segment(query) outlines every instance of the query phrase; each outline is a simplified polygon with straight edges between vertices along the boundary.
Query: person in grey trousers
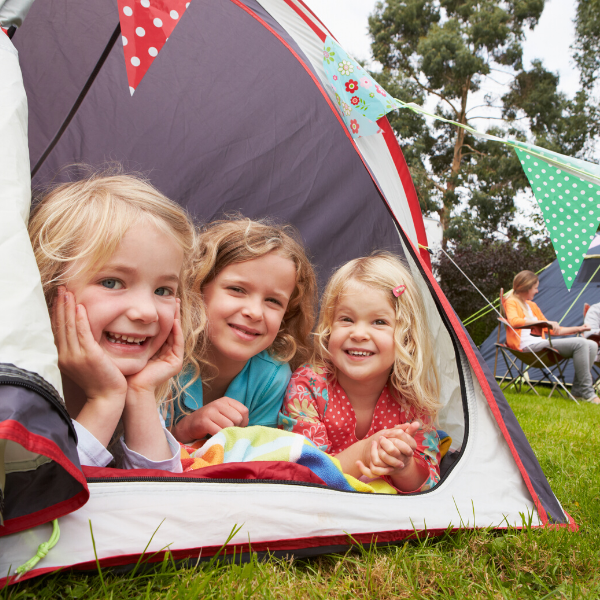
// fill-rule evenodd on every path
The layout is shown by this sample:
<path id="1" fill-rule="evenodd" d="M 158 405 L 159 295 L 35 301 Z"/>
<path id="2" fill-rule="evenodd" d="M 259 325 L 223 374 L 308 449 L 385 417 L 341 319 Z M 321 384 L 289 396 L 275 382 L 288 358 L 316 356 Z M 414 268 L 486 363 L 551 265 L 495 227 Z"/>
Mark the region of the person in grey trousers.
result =
<path id="1" fill-rule="evenodd" d="M 558 339 L 554 336 L 563 336 L 586 332 L 590 331 L 590 325 L 585 324 L 581 326 L 565 327 L 556 322 L 547 320 L 533 300 L 538 291 L 539 281 L 538 276 L 530 271 L 522 271 L 515 276 L 513 283 L 513 296 L 506 301 L 505 306 L 508 321 L 514 327 L 520 327 L 513 332 L 517 340 L 513 340 L 513 345 L 518 345 L 519 350 L 537 352 L 549 346 L 549 340 L 533 337 L 531 330 L 522 326 L 529 324 L 533 326 L 536 322 L 545 321 L 549 323 L 552 336 L 552 345 L 563 357 L 572 358 L 575 372 L 572 389 L 573 397 L 598 405 L 600 401 L 594 390 L 591 369 L 598 352 L 598 345 L 595 341 L 579 337 L 573 337 Z"/>

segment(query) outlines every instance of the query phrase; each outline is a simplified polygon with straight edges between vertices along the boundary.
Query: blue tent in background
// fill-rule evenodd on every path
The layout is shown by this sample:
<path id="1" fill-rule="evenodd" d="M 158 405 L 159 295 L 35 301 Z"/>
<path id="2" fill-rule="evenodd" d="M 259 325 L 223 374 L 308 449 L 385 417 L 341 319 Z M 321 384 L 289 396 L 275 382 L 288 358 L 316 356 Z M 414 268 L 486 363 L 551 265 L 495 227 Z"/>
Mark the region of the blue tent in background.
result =
<path id="1" fill-rule="evenodd" d="M 539 292 L 535 297 L 535 301 L 547 319 L 560 322 L 566 313 L 565 319 L 560 324 L 566 326 L 574 326 L 583 324 L 583 309 L 585 303 L 592 304 L 600 302 L 600 242 L 600 234 L 595 239 L 590 246 L 589 252 L 575 282 L 570 291 L 567 291 L 557 259 L 539 274 Z M 493 373 L 494 369 L 498 328 L 494 328 L 492 332 L 480 347 L 480 352 Z M 496 373 L 496 377 L 502 377 L 506 372 L 506 363 L 499 352 Z M 574 372 L 571 360 L 565 369 L 565 375 L 566 383 L 572 383 Z M 532 380 L 540 380 L 543 376 L 539 369 L 531 369 L 528 374 Z M 506 343 L 506 332 L 504 327 L 501 327 L 500 343 Z"/>

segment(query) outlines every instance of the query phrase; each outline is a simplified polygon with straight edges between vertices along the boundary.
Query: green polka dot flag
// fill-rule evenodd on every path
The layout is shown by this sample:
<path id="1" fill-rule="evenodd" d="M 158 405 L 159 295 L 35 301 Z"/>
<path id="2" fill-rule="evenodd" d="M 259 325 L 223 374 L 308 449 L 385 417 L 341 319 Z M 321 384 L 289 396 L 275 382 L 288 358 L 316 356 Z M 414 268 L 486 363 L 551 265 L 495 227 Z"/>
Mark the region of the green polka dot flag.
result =
<path id="1" fill-rule="evenodd" d="M 600 186 L 589 182 L 565 170 L 551 165 L 538 157 L 516 148 L 517 153 L 541 210 L 558 259 L 566 286 L 570 290 L 583 263 L 583 258 L 600 222 Z"/>

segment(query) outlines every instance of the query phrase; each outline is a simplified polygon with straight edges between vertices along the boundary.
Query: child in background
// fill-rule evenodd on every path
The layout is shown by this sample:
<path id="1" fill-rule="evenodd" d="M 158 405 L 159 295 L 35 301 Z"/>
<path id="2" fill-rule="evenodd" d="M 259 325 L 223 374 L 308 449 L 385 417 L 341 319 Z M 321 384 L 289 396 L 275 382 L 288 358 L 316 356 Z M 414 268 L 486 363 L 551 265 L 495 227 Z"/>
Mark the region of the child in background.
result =
<path id="1" fill-rule="evenodd" d="M 429 489 L 439 481 L 439 438 L 432 424 L 439 408 L 439 381 L 423 301 L 410 271 L 393 254 L 379 253 L 372 256 L 353 260 L 342 267 L 332 276 L 323 295 L 312 364 L 302 366 L 293 375 L 286 393 L 279 423 L 282 428 L 304 435 L 325 451 L 337 457 L 345 473 L 356 477 L 376 478 L 382 477 L 399 491 L 405 493 Z"/>
<path id="2" fill-rule="evenodd" d="M 129 175 L 99 175 L 57 186 L 37 204 L 30 219 L 29 232 L 51 316 L 63 382 L 65 403 L 77 431 L 79 458 L 83 465 L 106 466 L 114 460 L 108 445 L 120 455 L 122 468 L 151 468 L 181 472 L 179 446 L 165 427 L 156 405 L 169 397 L 184 360 L 194 362 L 190 355 L 194 342 L 190 297 L 186 284 L 195 241 L 195 231 L 185 212 L 142 179 Z M 119 443 L 109 444 L 120 422 L 124 431 Z"/>
<path id="3" fill-rule="evenodd" d="M 198 373 L 187 370 L 180 380 L 184 390 L 176 404 L 170 428 L 179 442 L 186 443 L 213 435 L 225 427 L 256 425 L 276 427 L 278 414 L 291 373 L 289 361 L 295 368 L 310 356 L 309 336 L 313 326 L 316 283 L 314 272 L 296 233 L 290 228 L 247 219 L 215 221 L 201 232 L 193 290 L 202 297 L 205 309 L 206 323 L 194 352 L 199 365 Z"/>

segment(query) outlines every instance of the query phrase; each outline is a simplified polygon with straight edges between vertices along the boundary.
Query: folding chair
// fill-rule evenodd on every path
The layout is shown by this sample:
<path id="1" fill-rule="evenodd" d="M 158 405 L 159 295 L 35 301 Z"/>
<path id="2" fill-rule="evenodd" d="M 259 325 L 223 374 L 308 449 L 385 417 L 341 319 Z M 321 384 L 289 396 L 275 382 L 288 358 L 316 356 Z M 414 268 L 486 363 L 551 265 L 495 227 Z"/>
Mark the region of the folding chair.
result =
<path id="1" fill-rule="evenodd" d="M 500 289 L 500 308 L 502 317 L 497 318 L 499 322 L 495 356 L 494 377 L 496 377 L 498 354 L 502 354 L 507 370 L 498 383 L 503 390 L 514 384 L 516 391 L 520 393 L 524 382 L 529 386 L 525 391 L 532 390 L 535 394 L 539 395 L 535 387 L 538 383 L 547 383 L 553 385 L 549 397 L 551 397 L 556 389 L 562 397 L 569 398 L 559 386 L 557 379 L 565 386 L 564 369 L 570 359 L 563 357 L 552 345 L 550 332 L 548 330 L 548 339 L 550 346 L 534 353 L 512 349 L 508 345 L 500 343 L 500 332 L 503 325 L 507 328 L 511 327 L 506 318 L 504 292 Z M 542 328 L 550 328 L 550 323 L 543 321 L 539 321 L 534 324 L 518 327 L 513 325 L 513 329 L 519 329 L 528 328 L 532 330 L 532 335 L 541 336 Z M 529 369 L 540 369 L 544 377 L 536 382 L 529 379 Z"/>

